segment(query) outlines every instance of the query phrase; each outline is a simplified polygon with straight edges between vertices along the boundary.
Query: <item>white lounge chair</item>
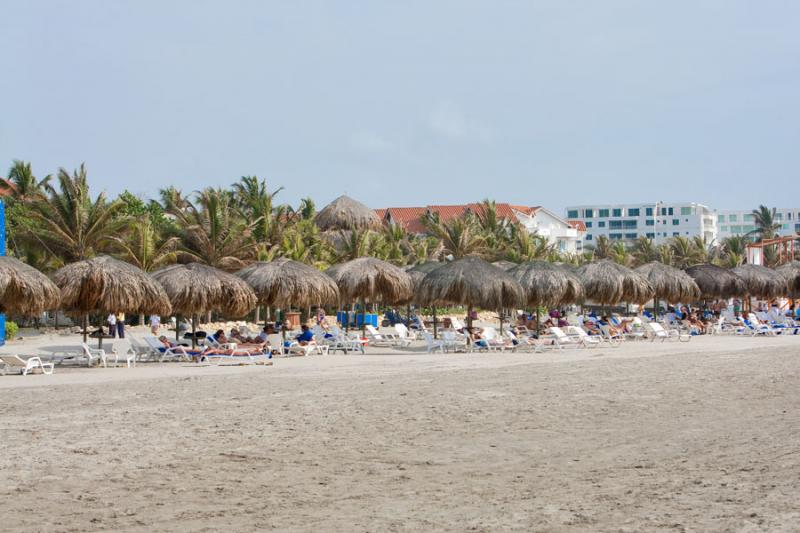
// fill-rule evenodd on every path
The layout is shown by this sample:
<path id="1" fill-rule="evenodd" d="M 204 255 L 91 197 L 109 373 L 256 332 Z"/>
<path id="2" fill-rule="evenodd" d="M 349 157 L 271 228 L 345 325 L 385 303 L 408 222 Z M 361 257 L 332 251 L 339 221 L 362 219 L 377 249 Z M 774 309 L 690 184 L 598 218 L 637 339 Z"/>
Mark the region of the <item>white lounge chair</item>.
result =
<path id="1" fill-rule="evenodd" d="M 528 335 L 524 334 L 517 336 L 514 332 L 507 328 L 504 333 L 516 350 L 523 351 L 532 351 L 535 353 L 543 351 L 544 345 L 540 343 L 538 343 Z"/>
<path id="2" fill-rule="evenodd" d="M 401 323 L 394 324 L 394 326 L 397 336 L 401 341 L 405 341 L 409 345 L 416 339 L 415 334 L 409 330 L 405 324 Z"/>
<path id="3" fill-rule="evenodd" d="M 157 356 L 160 362 L 163 362 L 169 360 L 183 360 L 192 361 L 192 355 L 184 346 L 180 345 L 169 348 L 165 347 L 158 338 L 149 336 L 144 338 L 144 340 L 150 348 L 160 355 Z"/>
<path id="4" fill-rule="evenodd" d="M 584 347 L 598 347 L 602 342 L 602 338 L 599 336 L 595 336 L 589 335 L 583 328 L 576 326 L 567 326 L 566 333 L 571 337 L 575 339 Z"/>
<path id="5" fill-rule="evenodd" d="M 691 335 L 683 333 L 676 329 L 664 329 L 658 322 L 649 322 L 646 326 L 650 328 L 652 334 L 651 341 L 655 341 L 658 337 L 662 342 L 666 340 L 677 340 L 681 342 L 689 342 L 691 339 Z"/>
<path id="6" fill-rule="evenodd" d="M 54 372 L 54 364 L 51 362 L 43 362 L 40 357 L 34 356 L 27 359 L 23 359 L 17 355 L 0 355 L 0 363 L 4 363 L 0 372 L 4 375 L 10 370 L 14 370 L 25 376 L 29 373 L 31 373 L 36 369 L 41 369 L 42 373 L 49 375 Z"/>
<path id="7" fill-rule="evenodd" d="M 373 325 L 366 325 L 365 330 L 370 343 L 375 346 L 380 346 L 405 347 L 411 344 L 411 340 L 400 338 L 397 334 L 379 332 Z"/>
<path id="8" fill-rule="evenodd" d="M 455 330 L 444 330 L 442 333 L 442 339 L 444 343 L 444 347 L 445 351 L 457 351 L 462 350 L 466 352 L 468 349 L 468 343 L 465 336 L 457 333 Z"/>
<path id="9" fill-rule="evenodd" d="M 478 341 L 473 342 L 470 346 L 472 350 L 479 349 L 477 350 L 484 349 L 491 351 L 503 351 L 507 348 L 514 350 L 514 346 L 512 342 L 509 346 L 499 337 L 494 327 L 486 327 L 482 328 L 482 338 Z"/>
<path id="10" fill-rule="evenodd" d="M 434 339 L 432 335 L 428 331 L 423 331 L 422 334 L 427 346 L 427 353 L 432 353 L 438 350 L 444 354 L 444 341 L 440 339 Z"/>
<path id="11" fill-rule="evenodd" d="M 559 327 L 550 327 L 549 330 L 554 340 L 556 346 L 560 348 L 567 347 L 571 347 L 586 346 L 577 339 L 568 335 Z"/>

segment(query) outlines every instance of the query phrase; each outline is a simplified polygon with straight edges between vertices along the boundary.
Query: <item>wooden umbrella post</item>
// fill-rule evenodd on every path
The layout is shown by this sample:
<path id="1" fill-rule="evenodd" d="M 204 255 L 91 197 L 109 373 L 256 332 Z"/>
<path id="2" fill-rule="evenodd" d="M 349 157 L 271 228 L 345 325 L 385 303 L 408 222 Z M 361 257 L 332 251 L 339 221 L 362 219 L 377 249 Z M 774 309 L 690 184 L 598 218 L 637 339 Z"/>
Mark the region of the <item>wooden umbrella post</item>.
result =
<path id="1" fill-rule="evenodd" d="M 437 323 L 436 306 L 434 305 L 432 310 L 433 322 L 433 331 L 434 339 L 438 339 Z"/>
<path id="2" fill-rule="evenodd" d="M 84 313 L 82 320 L 83 332 L 83 342 L 87 344 L 88 338 L 88 314 Z"/>
<path id="3" fill-rule="evenodd" d="M 100 314 L 99 322 L 100 326 L 99 326 L 98 347 L 98 349 L 102 349 L 103 331 L 102 323 L 103 319 L 103 313 Z"/>
<path id="4" fill-rule="evenodd" d="M 196 347 L 196 316 L 194 313 L 192 316 L 192 349 L 194 350 Z"/>

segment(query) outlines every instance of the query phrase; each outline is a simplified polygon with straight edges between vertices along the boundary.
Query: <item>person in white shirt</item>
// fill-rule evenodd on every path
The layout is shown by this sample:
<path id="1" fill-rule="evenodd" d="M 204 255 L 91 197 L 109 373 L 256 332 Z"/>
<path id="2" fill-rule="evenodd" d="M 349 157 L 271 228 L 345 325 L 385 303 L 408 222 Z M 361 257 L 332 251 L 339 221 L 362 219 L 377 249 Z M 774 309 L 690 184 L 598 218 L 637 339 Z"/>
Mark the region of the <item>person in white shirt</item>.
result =
<path id="1" fill-rule="evenodd" d="M 107 321 L 109 329 L 109 335 L 112 339 L 116 337 L 116 332 L 117 328 L 116 324 L 117 322 L 115 313 L 110 313 L 107 318 Z"/>

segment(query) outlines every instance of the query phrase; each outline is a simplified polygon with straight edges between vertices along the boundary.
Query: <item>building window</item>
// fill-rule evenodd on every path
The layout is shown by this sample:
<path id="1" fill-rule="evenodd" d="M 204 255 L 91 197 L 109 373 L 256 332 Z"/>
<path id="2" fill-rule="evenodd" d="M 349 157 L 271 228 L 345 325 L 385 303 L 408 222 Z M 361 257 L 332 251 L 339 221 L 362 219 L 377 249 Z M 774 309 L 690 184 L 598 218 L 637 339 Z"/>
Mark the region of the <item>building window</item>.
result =
<path id="1" fill-rule="evenodd" d="M 637 227 L 637 221 L 635 220 L 624 220 L 623 223 L 623 228 L 626 229 L 636 229 Z"/>
<path id="2" fill-rule="evenodd" d="M 672 225 L 674 226 L 679 225 L 680 222 L 679 219 L 672 219 Z"/>
<path id="3" fill-rule="evenodd" d="M 636 239 L 637 237 L 637 233 L 626 233 L 625 236 L 626 239 Z"/>
<path id="4" fill-rule="evenodd" d="M 585 237 L 585 240 L 590 241 L 592 240 L 592 236 L 591 234 L 587 234 Z"/>
<path id="5" fill-rule="evenodd" d="M 612 240 L 621 240 L 622 238 L 622 234 L 618 233 L 613 233 L 609 234 L 609 239 Z"/>
<path id="6" fill-rule="evenodd" d="M 653 208 L 648 207 L 648 208 L 645 209 L 645 212 L 646 216 L 653 216 Z"/>
<path id="7" fill-rule="evenodd" d="M 786 223 L 782 225 L 782 229 L 785 230 L 789 230 L 790 228 L 790 224 Z"/>
<path id="8" fill-rule="evenodd" d="M 681 215 L 691 215 L 692 213 L 692 207 L 681 207 Z"/>
<path id="9" fill-rule="evenodd" d="M 614 229 L 622 229 L 622 221 L 618 220 L 613 220 L 609 221 L 609 228 L 613 230 Z"/>
<path id="10" fill-rule="evenodd" d="M 588 228 L 592 228 L 592 223 L 593 222 L 589 221 L 585 223 L 585 226 Z"/>
<path id="11" fill-rule="evenodd" d="M 616 208 L 612 210 L 612 216 L 617 217 L 621 217 L 622 215 L 622 209 L 620 208 Z"/>
<path id="12" fill-rule="evenodd" d="M 638 208 L 632 208 L 628 209 L 628 216 L 635 217 L 636 217 L 640 216 L 640 209 Z"/>
<path id="13" fill-rule="evenodd" d="M 567 218 L 574 219 L 579 217 L 579 213 L 578 210 L 568 210 L 567 213 Z"/>
<path id="14" fill-rule="evenodd" d="M 725 215 L 718 215 L 717 220 L 720 223 L 722 223 L 726 221 L 725 219 Z"/>
<path id="15" fill-rule="evenodd" d="M 745 222 L 750 222 L 754 221 L 754 215 L 750 214 L 745 214 L 744 216 L 743 214 L 742 221 Z"/>
<path id="16" fill-rule="evenodd" d="M 666 216 L 667 212 L 667 209 L 662 207 L 661 210 L 661 216 Z"/>
<path id="17" fill-rule="evenodd" d="M 730 232 L 734 234 L 738 234 L 742 233 L 742 226 L 740 225 L 731 225 L 730 228 Z"/>
<path id="18" fill-rule="evenodd" d="M 609 209 L 599 209 L 598 212 L 598 217 L 601 218 L 607 218 L 609 215 Z"/>
<path id="19" fill-rule="evenodd" d="M 673 215 L 674 213 L 674 211 L 672 207 L 671 207 L 669 208 L 668 209 L 668 215 Z"/>
<path id="20" fill-rule="evenodd" d="M 782 220 L 783 218 L 783 213 L 779 212 L 778 211 L 775 215 L 776 220 Z"/>
<path id="21" fill-rule="evenodd" d="M 653 226 L 655 222 L 653 219 L 647 219 L 646 222 L 646 226 Z"/>
<path id="22" fill-rule="evenodd" d="M 787 218 L 788 220 L 792 220 L 793 213 L 791 212 L 787 212 Z"/>
<path id="23" fill-rule="evenodd" d="M 593 210 L 591 209 L 586 209 L 584 212 L 584 217 L 587 218 L 593 218 Z"/>
<path id="24" fill-rule="evenodd" d="M 674 237 L 676 237 L 680 235 L 680 233 L 678 232 L 673 232 L 672 235 Z"/>
<path id="25" fill-rule="evenodd" d="M 800 232 L 800 223 L 796 223 L 795 226 L 795 230 L 796 232 Z"/>
<path id="26" fill-rule="evenodd" d="M 745 233 L 756 230 L 754 225 L 743 225 L 742 228 L 742 232 L 746 232 Z"/>
<path id="27" fill-rule="evenodd" d="M 721 226 L 720 229 L 721 232 L 727 233 L 729 231 L 729 227 L 727 226 Z"/>
<path id="28" fill-rule="evenodd" d="M 735 214 L 730 214 L 732 215 L 728 215 L 728 221 L 731 222 L 737 222 L 737 215 Z"/>
<path id="29" fill-rule="evenodd" d="M 646 238 L 650 239 L 654 239 L 655 237 L 655 233 L 646 233 Z"/>
<path id="30" fill-rule="evenodd" d="M 606 222 L 604 221 L 598 221 L 598 227 L 604 227 L 606 226 Z"/>

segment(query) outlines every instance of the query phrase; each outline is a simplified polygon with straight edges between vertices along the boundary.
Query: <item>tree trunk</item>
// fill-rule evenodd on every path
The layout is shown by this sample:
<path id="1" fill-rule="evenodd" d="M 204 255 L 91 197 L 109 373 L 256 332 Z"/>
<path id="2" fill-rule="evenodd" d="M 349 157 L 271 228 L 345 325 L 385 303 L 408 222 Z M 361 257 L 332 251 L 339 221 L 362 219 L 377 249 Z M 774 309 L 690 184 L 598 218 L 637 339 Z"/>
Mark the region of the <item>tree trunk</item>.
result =
<path id="1" fill-rule="evenodd" d="M 192 314 L 192 346 L 193 352 L 196 347 L 196 315 Z"/>

